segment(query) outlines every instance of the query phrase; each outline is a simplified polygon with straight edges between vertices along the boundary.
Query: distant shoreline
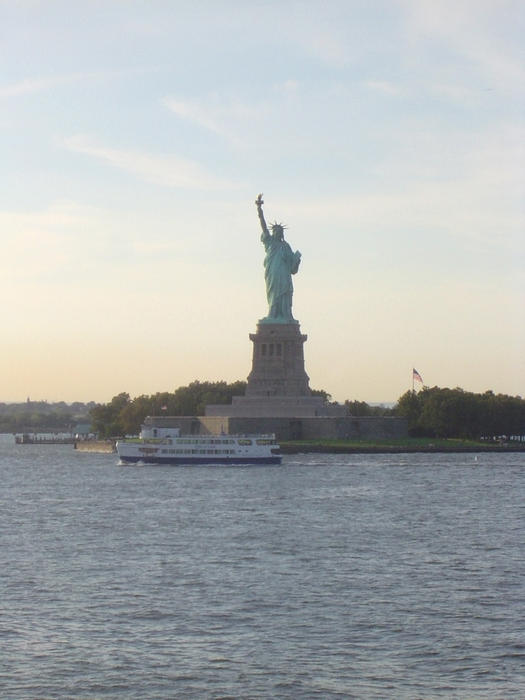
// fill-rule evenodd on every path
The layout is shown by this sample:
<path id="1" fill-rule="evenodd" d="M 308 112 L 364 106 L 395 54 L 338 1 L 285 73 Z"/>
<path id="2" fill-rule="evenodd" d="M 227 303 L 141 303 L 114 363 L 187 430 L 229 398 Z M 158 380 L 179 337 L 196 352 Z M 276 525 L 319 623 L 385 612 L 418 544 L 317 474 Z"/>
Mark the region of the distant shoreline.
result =
<path id="1" fill-rule="evenodd" d="M 369 445 L 365 446 L 349 445 L 336 445 L 313 443 L 281 443 L 281 454 L 321 453 L 344 454 L 379 454 L 452 453 L 525 453 L 525 444 L 510 445 L 478 446 L 462 446 L 458 445 L 444 446 L 440 445 L 414 446 L 407 445 L 393 446 L 378 446 Z"/>

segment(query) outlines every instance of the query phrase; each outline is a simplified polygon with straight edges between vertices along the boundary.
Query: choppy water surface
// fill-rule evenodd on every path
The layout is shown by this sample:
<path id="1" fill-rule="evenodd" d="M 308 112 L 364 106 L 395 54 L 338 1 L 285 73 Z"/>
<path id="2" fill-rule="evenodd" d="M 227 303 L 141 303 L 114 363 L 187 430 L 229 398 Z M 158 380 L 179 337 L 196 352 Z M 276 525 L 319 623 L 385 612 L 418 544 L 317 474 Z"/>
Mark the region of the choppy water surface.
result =
<path id="1" fill-rule="evenodd" d="M 285 457 L 282 467 L 121 467 L 114 456 L 77 453 L 69 446 L 15 446 L 11 435 L 0 438 L 0 470 L 2 487 L 0 569 L 0 697 L 7 698 L 522 698 L 525 691 L 524 586 L 525 457 L 521 455 L 322 455 Z"/>

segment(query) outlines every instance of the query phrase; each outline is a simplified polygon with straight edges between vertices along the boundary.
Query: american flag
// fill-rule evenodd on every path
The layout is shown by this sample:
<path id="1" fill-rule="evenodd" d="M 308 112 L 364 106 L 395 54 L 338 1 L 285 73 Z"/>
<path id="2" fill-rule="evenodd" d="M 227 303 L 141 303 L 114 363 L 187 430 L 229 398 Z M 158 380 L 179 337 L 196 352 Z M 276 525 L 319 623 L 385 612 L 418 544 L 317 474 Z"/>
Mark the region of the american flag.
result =
<path id="1" fill-rule="evenodd" d="M 423 383 L 422 377 L 421 376 L 418 371 L 414 368 L 413 369 L 413 379 L 422 383 Z"/>

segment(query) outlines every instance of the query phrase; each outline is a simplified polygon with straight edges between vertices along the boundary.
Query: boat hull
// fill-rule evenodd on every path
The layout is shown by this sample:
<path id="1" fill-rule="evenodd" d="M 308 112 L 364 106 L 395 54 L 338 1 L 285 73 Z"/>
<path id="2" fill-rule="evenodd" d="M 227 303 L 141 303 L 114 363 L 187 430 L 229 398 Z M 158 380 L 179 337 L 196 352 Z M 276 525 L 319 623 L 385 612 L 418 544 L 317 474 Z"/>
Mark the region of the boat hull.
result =
<path id="1" fill-rule="evenodd" d="M 133 464 L 141 463 L 155 465 L 189 466 L 198 465 L 220 466 L 223 465 L 236 465 L 240 466 L 251 465 L 281 465 L 281 457 L 277 456 L 253 458 L 246 457 L 232 458 L 186 458 L 162 457 L 126 456 L 118 454 L 122 463 Z"/>

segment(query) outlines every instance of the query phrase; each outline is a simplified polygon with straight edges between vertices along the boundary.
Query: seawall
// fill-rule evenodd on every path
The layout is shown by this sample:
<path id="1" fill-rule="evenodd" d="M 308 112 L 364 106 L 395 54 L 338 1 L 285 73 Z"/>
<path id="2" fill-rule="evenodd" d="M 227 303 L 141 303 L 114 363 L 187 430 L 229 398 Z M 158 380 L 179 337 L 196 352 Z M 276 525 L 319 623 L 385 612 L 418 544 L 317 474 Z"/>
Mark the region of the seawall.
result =
<path id="1" fill-rule="evenodd" d="M 116 451 L 115 440 L 79 440 L 74 443 L 74 449 L 82 452 L 101 453 L 115 453 Z"/>
<path id="2" fill-rule="evenodd" d="M 395 417 L 312 416 L 282 417 L 196 416 L 156 416 L 146 418 L 144 422 L 148 426 L 167 427 L 179 427 L 182 435 L 240 434 L 274 433 L 278 441 L 311 440 L 385 440 L 404 439 L 408 437 L 408 423 L 405 418 Z"/>

